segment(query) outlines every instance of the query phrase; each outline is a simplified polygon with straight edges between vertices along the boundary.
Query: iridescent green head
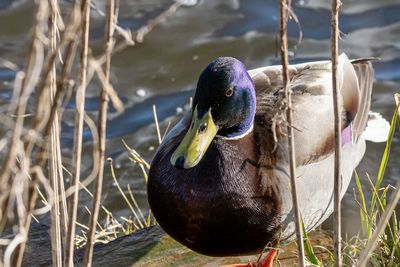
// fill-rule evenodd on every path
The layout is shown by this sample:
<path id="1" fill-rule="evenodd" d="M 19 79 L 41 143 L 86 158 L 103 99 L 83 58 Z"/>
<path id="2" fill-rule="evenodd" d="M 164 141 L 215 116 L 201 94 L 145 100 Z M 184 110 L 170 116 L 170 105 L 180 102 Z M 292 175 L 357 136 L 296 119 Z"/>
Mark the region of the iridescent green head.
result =
<path id="1" fill-rule="evenodd" d="M 171 158 L 171 164 L 179 168 L 190 168 L 196 166 L 206 152 L 209 146 L 217 134 L 220 138 L 235 139 L 240 138 L 252 130 L 256 107 L 256 99 L 254 85 L 245 67 L 239 60 L 229 57 L 220 57 L 209 64 L 201 74 L 199 78 L 196 91 L 193 102 L 192 117 L 191 124 L 185 136 Z"/>

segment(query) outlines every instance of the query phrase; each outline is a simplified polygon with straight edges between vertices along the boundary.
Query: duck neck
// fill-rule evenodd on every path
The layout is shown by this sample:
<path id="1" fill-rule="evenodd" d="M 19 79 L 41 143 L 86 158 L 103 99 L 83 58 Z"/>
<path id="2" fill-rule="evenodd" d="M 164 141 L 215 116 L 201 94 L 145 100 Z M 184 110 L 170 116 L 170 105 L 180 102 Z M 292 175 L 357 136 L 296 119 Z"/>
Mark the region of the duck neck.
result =
<path id="1" fill-rule="evenodd" d="M 238 125 L 230 127 L 225 129 L 223 128 L 218 131 L 217 135 L 222 138 L 231 140 L 240 139 L 246 136 L 253 131 L 253 127 L 255 112 L 255 108 L 251 107 L 248 113 L 249 114 L 245 114 L 245 119 Z"/>
<path id="2" fill-rule="evenodd" d="M 237 129 L 232 129 L 232 132 L 223 134 L 217 134 L 220 138 L 228 140 L 235 140 L 240 139 L 250 134 L 253 130 L 253 125 L 251 125 L 248 129 L 244 129 L 237 131 Z"/>

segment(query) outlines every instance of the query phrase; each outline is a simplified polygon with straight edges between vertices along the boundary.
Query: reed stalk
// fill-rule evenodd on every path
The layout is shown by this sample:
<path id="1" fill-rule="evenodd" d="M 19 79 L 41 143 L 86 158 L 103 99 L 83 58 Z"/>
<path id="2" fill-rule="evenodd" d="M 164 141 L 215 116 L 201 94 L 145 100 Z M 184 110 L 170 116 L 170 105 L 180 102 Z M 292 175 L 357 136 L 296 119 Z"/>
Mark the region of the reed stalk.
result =
<path id="1" fill-rule="evenodd" d="M 34 119 L 34 123 L 31 127 L 33 133 L 26 138 L 24 146 L 25 150 L 25 157 L 32 156 L 32 151 L 34 146 L 39 146 L 36 158 L 35 165 L 25 173 L 31 173 L 31 181 L 28 190 L 26 190 L 26 195 L 27 202 L 26 207 L 27 217 L 20 221 L 21 228 L 25 236 L 27 236 L 30 225 L 32 213 L 36 203 L 37 193 L 37 188 L 41 175 L 37 170 L 42 168 L 48 157 L 48 152 L 46 144 L 49 139 L 53 123 L 57 119 L 56 112 L 61 105 L 62 87 L 57 85 L 57 90 L 51 105 L 51 109 L 47 112 L 37 108 L 37 113 Z M 40 66 L 38 63 L 35 67 L 40 69 L 34 74 L 42 79 L 37 82 L 37 88 L 39 95 L 37 102 L 37 107 L 43 106 L 49 101 L 46 95 L 42 93 L 47 84 L 46 82 L 52 66 L 56 60 L 59 54 L 65 46 L 69 47 L 74 40 L 74 35 L 79 26 L 78 20 L 80 15 L 76 11 L 75 6 L 69 17 L 69 23 L 62 35 L 61 40 L 54 50 L 50 52 L 47 60 L 47 64 L 43 65 L 43 60 Z M 25 247 L 25 240 L 18 247 L 14 257 L 14 266 L 21 266 L 23 254 Z M 42 10 L 48 11 L 47 1 L 39 1 L 39 6 L 46 5 Z M 65 227 L 66 217 L 65 204 L 63 204 L 63 213 L 61 213 Z M 39 135 L 40 131 L 43 127 L 40 125 L 45 125 L 43 135 Z M 30 57 L 36 54 L 37 50 L 31 50 Z M 61 161 L 60 149 L 58 151 L 58 161 Z M 36 46 L 42 43 L 37 40 Z M 63 68 L 63 74 L 65 69 L 69 68 Z M 42 69 L 42 75 L 39 74 Z M 39 16 L 39 11 L 36 16 Z M 61 191 L 63 190 L 60 184 Z M 61 172 L 61 167 L 59 171 Z"/>
<path id="2" fill-rule="evenodd" d="M 332 93 L 333 97 L 334 119 L 335 142 L 334 175 L 334 215 L 333 213 L 334 221 L 334 250 L 335 266 L 342 266 L 342 261 L 341 252 L 342 248 L 341 241 L 341 201 L 340 197 L 341 185 L 341 109 L 339 108 L 340 98 L 340 93 L 338 90 L 338 72 L 337 74 L 338 59 L 339 20 L 338 17 L 340 4 L 340 0 L 333 0 L 332 3 L 331 37 L 331 51 L 332 73 Z"/>
<path id="3" fill-rule="evenodd" d="M 24 115 L 26 111 L 28 100 L 39 81 L 40 74 L 44 58 L 44 46 L 38 37 L 45 32 L 48 15 L 48 5 L 47 1 L 38 1 L 37 7 L 34 30 L 33 29 L 32 39 L 29 51 L 27 67 L 25 69 L 20 91 L 18 94 L 15 112 L 16 119 L 10 144 L 3 166 L 0 181 L 1 187 L 0 196 L 1 194 L 6 202 L 0 205 L 5 209 L 1 214 L 1 225 L 4 226 L 7 222 L 7 215 L 12 209 L 12 198 L 10 198 L 12 190 L 10 187 L 11 169 L 15 166 L 17 158 L 17 153 L 21 156 L 29 157 L 29 155 L 24 154 L 21 136 L 24 125 Z M 28 190 L 15 192 L 15 197 L 18 209 L 18 232 L 7 248 L 4 257 L 4 266 L 21 266 L 24 251 L 31 218 L 31 211 L 34 206 L 30 200 L 31 196 L 35 198 L 36 190 L 30 185 Z M 28 180 L 25 173 L 23 176 L 17 175 L 13 178 L 16 182 L 18 176 L 26 181 L 18 186 L 26 186 Z M 29 173 L 29 167 L 25 165 L 23 171 Z M 20 160 L 27 161 L 22 157 L 18 157 Z M 17 200 L 23 198 L 22 202 Z M 29 200 L 25 201 L 26 197 Z"/>
<path id="4" fill-rule="evenodd" d="M 115 26 L 124 38 L 125 44 L 121 44 L 120 50 L 126 45 L 133 44 L 133 40 L 129 39 L 129 31 L 116 26 L 115 10 L 109 7 L 106 52 L 97 60 L 91 60 L 93 64 L 88 64 L 88 37 L 90 6 L 90 1 L 75 0 L 68 17 L 68 22 L 64 24 L 57 0 L 36 1 L 36 15 L 25 70 L 17 73 L 14 85 L 14 94 L 8 109 L 11 116 L 15 117 L 14 121 L 4 116 L 5 121 L 12 135 L 2 138 L 0 147 L 4 147 L 8 140 L 8 145 L 0 171 L 0 232 L 13 223 L 16 227 L 15 237 L 2 243 L 8 245 L 4 252 L 4 257 L 0 259 L 0 265 L 9 266 L 21 266 L 32 217 L 40 213 L 51 211 L 51 233 L 53 266 L 73 266 L 74 247 L 80 174 L 81 170 L 82 132 L 84 120 L 93 132 L 94 148 L 94 164 L 91 172 L 84 184 L 90 183 L 92 177 L 97 177 L 93 215 L 91 221 L 97 223 L 98 211 L 104 165 L 105 135 L 105 123 L 107 116 L 107 103 L 109 97 L 117 111 L 123 111 L 123 104 L 119 99 L 115 91 L 109 83 L 110 54 L 117 50 L 111 37 Z M 61 103 L 71 94 L 74 83 L 70 78 L 77 46 L 76 35 L 82 31 L 81 45 L 80 72 L 78 80 L 76 122 L 72 166 L 73 171 L 72 186 L 67 190 L 73 193 L 67 210 L 66 200 L 67 194 L 64 187 L 60 140 L 60 122 L 62 115 Z M 99 113 L 98 130 L 84 111 L 85 88 L 90 79 L 89 73 L 95 73 L 102 82 L 103 88 Z M 142 41 L 144 36 L 148 33 L 166 17 L 172 15 L 181 4 L 177 2 L 141 28 L 136 37 Z M 27 120 L 28 100 L 33 104 L 33 112 Z M 39 194 L 42 198 L 43 207 L 35 209 Z M 57 67 L 61 69 L 59 77 L 56 72 Z M 91 231 L 95 232 L 95 227 L 90 227 Z M 103 70 L 100 66 L 105 62 Z M 42 188 L 46 193 L 41 193 Z"/>
<path id="5" fill-rule="evenodd" d="M 151 106 L 153 107 L 153 115 L 155 123 L 158 140 L 158 143 L 161 144 L 162 140 L 162 138 L 159 125 L 158 119 L 156 106 L 155 105 Z"/>
<path id="6" fill-rule="evenodd" d="M 105 83 L 102 87 L 100 98 L 98 125 L 99 142 L 98 147 L 98 161 L 99 171 L 97 177 L 92 210 L 89 227 L 88 238 L 84 259 L 84 265 L 90 267 L 92 264 L 93 248 L 95 240 L 96 224 L 98 219 L 103 181 L 104 167 L 105 153 L 106 131 L 107 112 L 109 99 L 108 92 L 109 80 L 110 74 L 111 54 L 114 44 L 113 36 L 115 20 L 115 4 L 114 0 L 107 0 L 107 13 L 105 37 L 105 62 L 103 66 L 103 69 L 105 77 Z"/>
<path id="7" fill-rule="evenodd" d="M 292 107 L 290 80 L 288 68 L 289 63 L 288 60 L 288 47 L 287 32 L 288 10 L 290 7 L 290 1 L 284 0 L 280 0 L 280 44 L 281 42 L 280 50 L 282 66 L 283 82 L 285 91 L 286 111 L 288 147 L 289 151 L 290 167 L 290 175 L 292 199 L 296 232 L 297 243 L 298 247 L 299 263 L 300 266 L 305 266 L 305 259 L 303 238 L 302 231 L 301 216 L 299 208 L 299 204 L 297 195 L 296 178 L 296 162 L 295 157 L 294 134 L 292 123 L 293 122 Z"/>
<path id="8" fill-rule="evenodd" d="M 7 219 L 5 215 L 7 207 L 8 197 L 10 190 L 9 182 L 11 174 L 11 168 L 15 165 L 17 156 L 18 143 L 20 143 L 25 117 L 24 115 L 26 111 L 28 100 L 34 88 L 38 82 L 38 78 L 40 73 L 40 67 L 43 63 L 44 57 L 43 46 L 39 40 L 39 35 L 44 31 L 47 15 L 47 1 L 37 3 L 37 8 L 35 25 L 33 29 L 32 40 L 30 46 L 27 65 L 24 72 L 20 72 L 16 77 L 22 77 L 22 81 L 21 84 L 14 93 L 17 102 L 14 109 L 9 112 L 15 116 L 15 121 L 12 130 L 13 134 L 9 143 L 8 150 L 4 161 L 1 167 L 0 178 L 0 189 L 1 201 L 0 205 L 1 209 L 0 216 L 0 220 L 2 228 L 6 223 Z"/>
<path id="9" fill-rule="evenodd" d="M 82 27 L 81 30 L 81 48 L 80 55 L 79 78 L 79 82 L 76 94 L 76 102 L 75 125 L 73 153 L 72 164 L 73 164 L 71 185 L 75 187 L 72 195 L 69 199 L 69 219 L 66 240 L 64 266 L 73 267 L 73 259 L 77 212 L 79 197 L 79 186 L 81 171 L 82 136 L 83 134 L 83 125 L 85 109 L 85 96 L 87 80 L 88 57 L 90 10 L 90 0 L 76 0 L 75 4 L 80 6 L 81 20 Z"/>
<path id="10" fill-rule="evenodd" d="M 60 145 L 59 141 L 60 135 L 58 124 L 59 123 L 57 110 L 55 110 L 54 120 L 51 127 L 50 134 L 49 163 L 49 178 L 54 194 L 54 202 L 51 208 L 51 233 L 53 266 L 62 267 L 62 261 L 61 226 L 60 209 L 60 187 L 59 183 L 63 183 L 62 170 L 61 163 L 58 157 L 59 155 Z M 57 44 L 57 19 L 58 19 L 56 7 L 58 5 L 57 0 L 51 0 L 50 6 L 52 6 L 51 11 L 49 24 L 50 24 L 50 48 L 51 54 L 55 52 Z M 50 71 L 50 76 L 48 96 L 50 108 L 52 107 L 56 91 L 56 65 L 54 61 Z"/>

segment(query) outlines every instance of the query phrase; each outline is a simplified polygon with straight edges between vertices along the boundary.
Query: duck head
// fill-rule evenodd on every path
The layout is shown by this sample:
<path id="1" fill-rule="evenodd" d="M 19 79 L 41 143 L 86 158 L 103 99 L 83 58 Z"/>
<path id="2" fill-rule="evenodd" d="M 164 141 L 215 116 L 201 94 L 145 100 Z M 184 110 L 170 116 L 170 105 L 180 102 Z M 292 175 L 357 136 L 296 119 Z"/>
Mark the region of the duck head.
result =
<path id="1" fill-rule="evenodd" d="M 198 81 L 193 103 L 191 123 L 186 134 L 171 157 L 171 164 L 179 168 L 191 168 L 197 165 L 204 155 L 212 141 L 218 134 L 221 138 L 232 139 L 237 139 L 242 137 L 252 130 L 256 108 L 256 100 L 254 84 L 245 67 L 239 60 L 229 57 L 220 57 L 209 64 L 201 74 Z"/>

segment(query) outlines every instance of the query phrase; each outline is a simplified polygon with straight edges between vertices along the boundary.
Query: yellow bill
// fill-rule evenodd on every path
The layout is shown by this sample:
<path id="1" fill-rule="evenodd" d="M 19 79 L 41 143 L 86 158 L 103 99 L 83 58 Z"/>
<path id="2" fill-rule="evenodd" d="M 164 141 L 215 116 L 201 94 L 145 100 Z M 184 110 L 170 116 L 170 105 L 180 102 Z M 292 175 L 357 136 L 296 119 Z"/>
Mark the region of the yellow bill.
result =
<path id="1" fill-rule="evenodd" d="M 219 128 L 214 124 L 211 113 L 211 109 L 207 112 L 200 118 L 198 118 L 197 106 L 193 112 L 191 124 L 186 134 L 181 142 L 173 154 L 171 158 L 171 164 L 179 168 L 184 168 L 186 169 L 191 168 L 197 165 L 204 155 L 216 134 Z"/>

